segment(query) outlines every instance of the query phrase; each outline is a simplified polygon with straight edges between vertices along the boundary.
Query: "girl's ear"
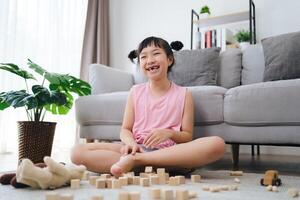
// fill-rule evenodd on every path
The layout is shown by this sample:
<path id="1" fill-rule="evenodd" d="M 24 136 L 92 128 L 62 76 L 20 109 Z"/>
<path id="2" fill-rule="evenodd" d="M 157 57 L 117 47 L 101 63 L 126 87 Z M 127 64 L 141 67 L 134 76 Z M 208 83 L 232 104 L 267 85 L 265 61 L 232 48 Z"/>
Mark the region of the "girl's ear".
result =
<path id="1" fill-rule="evenodd" d="M 174 58 L 172 57 L 168 57 L 168 66 L 171 66 L 173 64 L 174 60 Z"/>

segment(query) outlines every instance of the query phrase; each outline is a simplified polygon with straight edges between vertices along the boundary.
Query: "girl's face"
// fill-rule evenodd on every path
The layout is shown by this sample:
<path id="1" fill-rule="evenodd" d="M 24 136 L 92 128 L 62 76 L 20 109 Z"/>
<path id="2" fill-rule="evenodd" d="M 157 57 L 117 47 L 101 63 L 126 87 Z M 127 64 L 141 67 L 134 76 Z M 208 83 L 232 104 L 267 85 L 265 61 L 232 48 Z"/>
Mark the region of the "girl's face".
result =
<path id="1" fill-rule="evenodd" d="M 141 69 L 148 78 L 154 80 L 159 80 L 159 79 L 167 77 L 167 75 L 168 67 L 172 64 L 173 60 L 167 57 L 166 53 L 165 52 L 162 48 L 154 46 L 155 45 L 150 45 L 142 50 L 139 56 L 140 65 Z"/>

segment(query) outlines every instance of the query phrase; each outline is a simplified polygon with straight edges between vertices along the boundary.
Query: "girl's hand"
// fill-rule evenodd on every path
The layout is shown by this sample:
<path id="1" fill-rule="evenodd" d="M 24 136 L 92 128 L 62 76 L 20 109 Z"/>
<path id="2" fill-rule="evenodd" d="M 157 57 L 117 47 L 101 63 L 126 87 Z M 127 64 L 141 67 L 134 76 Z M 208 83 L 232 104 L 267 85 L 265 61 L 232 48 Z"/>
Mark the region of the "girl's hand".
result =
<path id="1" fill-rule="evenodd" d="M 127 145 L 127 144 L 123 146 L 120 151 L 122 155 L 132 154 L 133 156 L 136 152 L 140 152 L 143 153 L 144 151 L 138 144 L 132 145 Z"/>
<path id="2" fill-rule="evenodd" d="M 145 138 L 143 144 L 148 148 L 154 148 L 159 144 L 163 142 L 172 137 L 172 132 L 171 130 L 163 129 L 153 130 L 149 135 L 148 134 Z"/>

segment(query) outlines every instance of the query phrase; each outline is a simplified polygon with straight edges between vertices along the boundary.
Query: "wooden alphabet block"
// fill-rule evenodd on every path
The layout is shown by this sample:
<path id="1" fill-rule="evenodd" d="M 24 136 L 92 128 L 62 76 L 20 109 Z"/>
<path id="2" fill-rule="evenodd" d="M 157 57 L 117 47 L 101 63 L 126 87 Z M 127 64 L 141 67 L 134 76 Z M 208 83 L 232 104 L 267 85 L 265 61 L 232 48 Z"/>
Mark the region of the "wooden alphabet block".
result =
<path id="1" fill-rule="evenodd" d="M 179 178 L 179 184 L 185 184 L 185 177 L 181 175 L 176 176 L 174 176 Z"/>
<path id="2" fill-rule="evenodd" d="M 151 185 L 155 185 L 159 184 L 159 177 L 156 175 L 152 175 L 150 178 L 150 183 Z"/>
<path id="3" fill-rule="evenodd" d="M 112 179 L 112 187 L 113 189 L 117 189 L 121 188 L 121 185 L 119 180 L 117 179 Z"/>
<path id="4" fill-rule="evenodd" d="M 179 177 L 170 177 L 169 180 L 169 185 L 174 186 L 178 186 L 180 184 L 180 180 Z"/>
<path id="5" fill-rule="evenodd" d="M 132 185 L 133 183 L 133 178 L 134 177 L 130 176 L 128 178 L 127 176 L 128 185 Z"/>
<path id="6" fill-rule="evenodd" d="M 165 184 L 166 182 L 165 168 L 158 168 L 157 170 L 157 174 L 159 178 L 159 184 Z"/>
<path id="7" fill-rule="evenodd" d="M 71 189 L 78 189 L 80 186 L 80 179 L 73 179 L 70 181 L 71 187 Z"/>
<path id="8" fill-rule="evenodd" d="M 173 200 L 173 195 L 174 197 L 173 192 L 173 190 L 166 189 L 168 190 L 162 190 L 161 193 L 161 199 L 166 200 Z"/>
<path id="9" fill-rule="evenodd" d="M 59 200 L 59 196 L 57 192 L 47 192 L 46 195 L 46 200 Z"/>
<path id="10" fill-rule="evenodd" d="M 81 179 L 84 180 L 89 180 L 89 172 L 87 171 L 85 171 L 82 176 Z"/>
<path id="11" fill-rule="evenodd" d="M 159 199 L 161 195 L 161 190 L 158 188 L 152 188 L 154 189 L 150 189 L 150 195 L 152 199 Z"/>
<path id="12" fill-rule="evenodd" d="M 106 179 L 102 178 L 98 178 L 97 180 L 96 178 L 96 188 L 99 188 L 97 189 L 102 188 L 106 188 Z"/>
<path id="13" fill-rule="evenodd" d="M 140 192 L 130 192 L 130 200 L 140 200 L 141 197 Z"/>
<path id="14" fill-rule="evenodd" d="M 140 177 L 138 176 L 134 176 L 133 179 L 133 185 L 140 185 Z"/>
<path id="15" fill-rule="evenodd" d="M 125 186 L 128 185 L 128 177 L 121 177 L 119 178 L 120 184 L 121 186 Z"/>
<path id="16" fill-rule="evenodd" d="M 96 182 L 96 179 L 101 178 L 98 176 L 91 176 L 90 175 L 89 180 L 90 185 L 91 185 L 95 186 Z"/>
<path id="17" fill-rule="evenodd" d="M 153 167 L 151 166 L 146 166 L 145 169 L 145 173 L 152 173 L 153 169 Z"/>
<path id="18" fill-rule="evenodd" d="M 231 171 L 230 174 L 230 176 L 243 176 L 243 171 Z"/>
<path id="19" fill-rule="evenodd" d="M 108 179 L 111 178 L 111 174 L 101 174 L 100 177 L 104 179 Z"/>
<path id="20" fill-rule="evenodd" d="M 129 192 L 123 191 L 119 193 L 119 200 L 130 200 Z"/>
<path id="21" fill-rule="evenodd" d="M 141 186 L 146 187 L 150 186 L 150 179 L 148 178 L 140 178 L 140 184 Z"/>
<path id="22" fill-rule="evenodd" d="M 176 200 L 188 200 L 189 199 L 189 195 L 188 190 L 178 189 L 180 190 L 176 190 Z"/>
<path id="23" fill-rule="evenodd" d="M 112 188 L 112 179 L 106 179 L 106 188 Z"/>
<path id="24" fill-rule="evenodd" d="M 199 175 L 191 175 L 191 181 L 195 183 L 202 181 L 201 180 L 201 176 Z"/>

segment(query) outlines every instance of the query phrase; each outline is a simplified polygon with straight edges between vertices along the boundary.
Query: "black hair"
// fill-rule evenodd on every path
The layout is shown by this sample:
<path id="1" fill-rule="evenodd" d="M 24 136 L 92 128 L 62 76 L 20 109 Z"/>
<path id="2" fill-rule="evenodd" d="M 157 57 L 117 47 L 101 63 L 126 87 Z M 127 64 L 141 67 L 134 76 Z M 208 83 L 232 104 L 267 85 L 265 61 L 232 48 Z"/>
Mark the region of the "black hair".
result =
<path id="1" fill-rule="evenodd" d="M 180 50 L 183 46 L 183 44 L 179 41 L 175 41 L 171 43 L 171 45 L 168 44 L 168 42 L 161 38 L 160 38 L 152 36 L 151 37 L 145 38 L 139 45 L 137 50 L 133 50 L 129 53 L 128 58 L 132 61 L 130 62 L 134 62 L 134 59 L 137 58 L 139 64 L 139 55 L 143 49 L 153 44 L 155 46 L 163 49 L 165 52 L 168 58 L 173 60 L 172 64 L 169 66 L 168 71 L 169 71 L 172 66 L 173 66 L 175 62 L 174 55 L 172 49 L 176 50 L 176 51 Z"/>

